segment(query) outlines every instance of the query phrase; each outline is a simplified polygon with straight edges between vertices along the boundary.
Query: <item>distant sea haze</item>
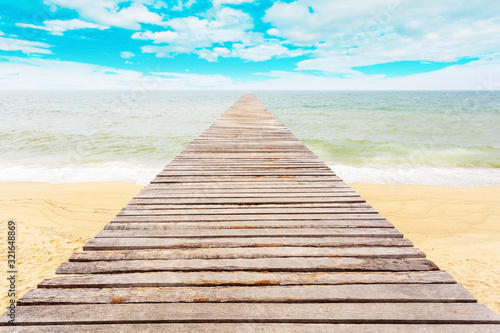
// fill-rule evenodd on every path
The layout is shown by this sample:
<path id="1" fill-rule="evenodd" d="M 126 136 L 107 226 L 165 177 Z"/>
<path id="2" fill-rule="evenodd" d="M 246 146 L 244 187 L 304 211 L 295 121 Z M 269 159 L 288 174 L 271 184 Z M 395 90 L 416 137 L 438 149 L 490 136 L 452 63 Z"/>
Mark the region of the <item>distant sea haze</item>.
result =
<path id="1" fill-rule="evenodd" d="M 485 91 L 445 92 L 385 92 L 271 91 L 253 92 L 275 116 L 340 176 L 348 182 L 403 184 L 423 184 L 449 186 L 471 186 L 500 185 L 500 92 Z M 100 181 L 127 181 L 145 184 L 193 139 L 200 134 L 221 114 L 247 92 L 236 91 L 1 91 L 0 96 L 0 181 L 34 181 L 57 182 Z"/>

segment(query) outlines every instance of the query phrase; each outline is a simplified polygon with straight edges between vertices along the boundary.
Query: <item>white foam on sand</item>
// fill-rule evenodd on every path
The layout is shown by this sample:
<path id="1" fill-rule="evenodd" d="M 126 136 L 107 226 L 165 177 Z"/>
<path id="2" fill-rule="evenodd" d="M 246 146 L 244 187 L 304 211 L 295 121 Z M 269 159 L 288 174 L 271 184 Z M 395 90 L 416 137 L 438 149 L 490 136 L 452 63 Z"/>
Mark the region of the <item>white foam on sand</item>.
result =
<path id="1" fill-rule="evenodd" d="M 28 181 L 39 182 L 62 183 L 101 181 L 110 181 L 133 182 L 139 185 L 147 185 L 162 169 L 162 167 L 157 168 L 153 168 L 141 166 L 130 165 L 123 163 L 108 163 L 104 164 L 83 166 L 68 166 L 24 165 L 20 166 L 10 165 L 0 165 L 0 182 L 23 182 Z"/>
<path id="2" fill-rule="evenodd" d="M 341 178 L 348 183 L 395 184 L 409 184 L 464 187 L 481 186 L 500 186 L 500 168 L 460 168 L 428 167 L 422 166 L 416 167 L 400 166 L 354 166 L 338 164 L 330 164 L 330 168 Z M 101 181 L 113 181 L 132 182 L 142 185 L 146 185 L 162 170 L 162 166 L 152 167 L 145 165 L 135 165 L 118 162 L 100 164 L 77 166 L 62 165 L 58 166 L 36 165 L 16 165 L 0 164 L 0 182 L 23 182 L 27 181 L 57 183 Z"/>
<path id="3" fill-rule="evenodd" d="M 500 168 L 466 168 L 452 167 L 448 168 L 442 167 L 432 167 L 420 166 L 416 167 L 402 166 L 392 166 L 388 167 L 372 166 L 353 166 L 336 164 L 338 165 L 328 165 L 338 176 L 348 183 L 394 184 L 407 184 L 460 187 L 487 186 L 500 186 Z"/>

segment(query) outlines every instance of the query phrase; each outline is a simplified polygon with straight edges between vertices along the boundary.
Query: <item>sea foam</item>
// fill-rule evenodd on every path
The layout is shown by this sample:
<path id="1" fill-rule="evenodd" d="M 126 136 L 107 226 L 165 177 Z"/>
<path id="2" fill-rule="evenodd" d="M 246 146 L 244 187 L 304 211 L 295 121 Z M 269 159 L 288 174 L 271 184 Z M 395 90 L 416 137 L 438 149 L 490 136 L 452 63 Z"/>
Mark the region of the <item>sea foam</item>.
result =
<path id="1" fill-rule="evenodd" d="M 329 166 L 338 176 L 348 183 L 397 184 L 410 184 L 465 187 L 480 186 L 500 186 L 500 168 L 457 168 L 413 167 L 403 166 L 399 167 L 361 166 L 353 166 L 336 164 Z M 23 182 L 27 181 L 57 183 L 103 181 L 113 181 L 132 182 L 142 185 L 146 185 L 162 170 L 161 166 L 151 167 L 143 165 L 135 165 L 118 162 L 113 163 L 99 164 L 84 166 L 73 166 L 63 165 L 57 166 L 35 165 L 0 165 L 0 182 Z"/>
<path id="2" fill-rule="evenodd" d="M 455 167 L 451 168 L 418 166 L 419 167 L 399 166 L 384 167 L 376 166 L 354 166 L 337 164 L 328 166 L 347 183 L 397 184 L 411 184 L 461 187 L 484 186 L 500 186 L 500 168 L 463 168 Z"/>

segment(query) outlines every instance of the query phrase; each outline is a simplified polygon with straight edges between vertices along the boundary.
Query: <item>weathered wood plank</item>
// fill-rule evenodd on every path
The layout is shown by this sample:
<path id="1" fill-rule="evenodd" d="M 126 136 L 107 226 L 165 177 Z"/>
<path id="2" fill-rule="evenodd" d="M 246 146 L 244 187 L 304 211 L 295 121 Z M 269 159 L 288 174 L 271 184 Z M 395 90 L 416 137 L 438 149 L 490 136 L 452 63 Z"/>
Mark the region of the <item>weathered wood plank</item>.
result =
<path id="1" fill-rule="evenodd" d="M 423 332 L 430 333 L 499 333 L 500 325 L 490 324 L 400 324 L 396 325 L 390 324 L 301 324 L 297 323 L 291 324 L 267 323 L 174 323 L 152 324 L 111 324 L 103 323 L 94 325 L 66 325 L 48 326 L 44 325 L 30 326 L 18 326 L 0 327 L 0 332 L 19 333 L 55 333 L 68 332 L 101 333 L 134 333 L 139 332 L 162 333 L 196 332 L 201 333 L 229 333 L 233 332 L 244 333 L 251 333 L 255 332 L 266 333 L 286 332 L 291 333 L 320 333 L 343 332 L 378 333 L 419 333 Z"/>
<path id="2" fill-rule="evenodd" d="M 197 303 L 185 304 L 163 303 L 153 304 L 102 304 L 22 306 L 17 309 L 16 318 L 16 323 L 45 325 L 56 324 L 88 324 L 167 323 L 309 323 L 376 324 L 500 324 L 500 318 L 483 305 L 472 303 L 379 303 L 375 305 L 371 303 L 311 303 L 306 306 L 302 304 L 244 303 Z M 3 325 L 7 322 L 4 315 L 0 320 Z"/>
<path id="3" fill-rule="evenodd" d="M 284 229 L 295 228 L 393 228 L 394 226 L 386 220 L 367 220 L 313 220 L 309 221 L 293 220 L 287 220 L 275 221 L 271 220 L 265 221 L 241 221 L 219 222 L 151 222 L 147 223 L 129 222 L 114 222 L 110 223 L 103 228 L 106 230 L 159 230 L 182 229 L 194 229 L 198 228 L 207 229 L 245 229 L 268 228 L 280 228 Z"/>
<path id="4" fill-rule="evenodd" d="M 299 158 L 304 160 L 317 157 L 311 152 L 305 152 L 262 152 L 244 153 L 243 155 L 248 159 L 271 158 Z M 180 154 L 175 158 L 179 160 L 190 159 L 230 159 L 241 158 L 242 154 L 237 152 L 233 153 L 220 153 L 216 152 L 212 153 L 207 152 L 201 153 L 191 153 L 188 152 Z"/>
<path id="5" fill-rule="evenodd" d="M 360 237 L 356 238 L 346 237 L 296 238 L 291 237 L 261 238 L 212 238 L 208 239 L 170 238 L 91 238 L 82 248 L 87 251 L 94 250 L 125 250 L 148 249 L 189 248 L 222 248 L 251 247 L 339 247 L 364 247 L 368 246 L 379 247 L 413 247 L 412 242 L 405 238 L 364 238 Z"/>
<path id="6" fill-rule="evenodd" d="M 246 259 L 242 258 L 236 259 L 200 259 L 150 260 L 131 260 L 83 262 L 63 262 L 57 270 L 57 274 L 86 274 L 109 273 L 140 272 L 167 271 L 261 271 L 284 272 L 324 272 L 347 271 L 427 271 L 438 270 L 438 266 L 426 259 L 396 259 L 374 258 L 344 257 L 314 258 L 262 258 Z"/>
<path id="7" fill-rule="evenodd" d="M 148 198 L 135 198 L 130 201 L 128 205 L 170 205 L 174 204 L 179 205 L 199 205 L 208 204 L 212 205 L 223 204 L 227 205 L 234 204 L 326 204 L 344 204 L 365 203 L 365 200 L 360 197 L 321 196 L 306 196 L 302 197 L 298 196 L 289 196 L 281 197 L 277 196 L 273 197 L 249 197 L 237 198 L 228 196 L 224 197 L 201 197 L 195 198 L 186 196 L 186 198 L 169 198 L 157 196 L 154 197 L 150 195 Z"/>
<path id="8" fill-rule="evenodd" d="M 262 228 L 258 229 L 184 229 L 158 230 L 140 230 L 140 233 L 136 230 L 102 230 L 94 237 L 99 238 L 199 238 L 246 237 L 312 237 L 316 238 L 321 237 L 370 237 L 381 238 L 385 237 L 398 238 L 404 237 L 399 231 L 393 228 L 320 228 L 316 229 L 310 228 L 303 228 L 287 229 L 277 228 L 273 229 Z"/>
<path id="9" fill-rule="evenodd" d="M 30 290 L 25 296 L 18 301 L 19 305 L 68 304 L 104 304 L 127 303 L 172 303 L 217 302 L 280 303 L 300 303 L 323 302 L 335 303 L 342 302 L 354 303 L 363 302 L 371 302 L 442 303 L 475 303 L 477 299 L 460 285 L 455 284 L 360 284 L 358 285 L 332 285 L 328 286 L 318 285 L 283 286 L 229 286 L 208 288 L 204 287 L 143 287 L 132 290 L 128 288 L 69 288 L 65 289 L 53 288 L 43 288 Z"/>
<path id="10" fill-rule="evenodd" d="M 167 249 L 112 251 L 77 251 L 70 257 L 70 261 L 91 261 L 114 260 L 142 260 L 173 259 L 224 259 L 248 258 L 287 257 L 367 257 L 390 258 L 426 258 L 422 250 L 412 247 L 408 248 L 402 247 L 376 247 L 332 248 L 320 247 L 316 248 L 312 247 L 291 247 L 269 248 L 212 248 L 190 249 Z"/>
<path id="11" fill-rule="evenodd" d="M 248 197 L 253 198 L 280 197 L 352 197 L 361 197 L 351 189 L 345 188 L 288 188 L 284 189 L 268 188 L 201 188 L 194 189 L 188 188 L 172 188 L 170 185 L 166 188 L 162 186 L 154 185 L 149 185 L 137 194 L 134 198 L 153 196 L 159 196 L 167 198 L 208 198 L 212 197 L 219 198 L 244 198 Z"/>
<path id="12" fill-rule="evenodd" d="M 264 214 L 268 216 L 283 214 L 288 214 L 292 219 L 293 217 L 289 214 L 309 214 L 313 215 L 320 214 L 345 214 L 349 213 L 366 214 L 373 214 L 378 212 L 372 208 L 257 208 L 215 209 L 160 209 L 156 210 L 150 209 L 124 209 L 117 215 L 125 215 L 129 216 L 138 215 L 220 215 L 222 214 L 227 215 Z"/>
<path id="13" fill-rule="evenodd" d="M 111 221 L 118 222 L 140 222 L 144 223 L 149 222 L 182 222 L 195 221 L 199 222 L 203 221 L 210 222 L 233 221 L 264 221 L 269 220 L 273 221 L 282 220 L 304 220 L 308 221 L 321 220 L 365 220 L 369 219 L 376 220 L 386 220 L 383 216 L 374 213 L 358 214 L 353 213 L 349 214 L 337 214 L 260 214 L 256 215 L 248 214 L 211 215 L 199 214 L 201 215 L 125 215 L 119 214 Z"/>
<path id="14" fill-rule="evenodd" d="M 223 203 L 193 204 L 166 203 L 154 204 L 136 204 L 131 202 L 122 209 L 125 210 L 173 210 L 212 209 L 260 209 L 291 208 L 295 209 L 300 208 L 345 208 L 349 209 L 354 208 L 360 208 L 373 209 L 370 205 L 364 202 L 317 203 L 302 203 L 298 202 L 292 203 L 259 203 L 255 204 L 249 203 L 245 203 L 241 204 L 237 203 L 229 203 L 221 204 Z"/>
<path id="15" fill-rule="evenodd" d="M 277 160 L 265 161 L 251 161 L 245 160 L 229 162 L 231 161 L 219 161 L 215 160 L 198 162 L 198 161 L 192 163 L 187 160 L 178 161 L 174 160 L 166 166 L 163 170 L 208 170 L 206 169 L 215 170 L 246 170 L 250 171 L 263 169 L 264 170 L 322 170 L 334 172 L 325 163 L 320 161 L 316 162 L 312 161 L 308 162 L 278 161 Z"/>
<path id="16" fill-rule="evenodd" d="M 283 182 L 277 181 L 269 181 L 267 182 L 236 182 L 192 183 L 152 183 L 148 185 L 148 189 L 157 189 L 166 190 L 177 189 L 186 190 L 193 189 L 198 190 L 221 189 L 227 189 L 240 190 L 255 189 L 259 192 L 267 191 L 272 192 L 271 189 L 283 192 L 295 190 L 299 191 L 308 192 L 314 191 L 313 188 L 323 192 L 333 190 L 337 190 L 342 188 L 348 191 L 354 191 L 348 185 L 341 181 L 329 182 L 314 182 L 292 181 Z"/>
<path id="17" fill-rule="evenodd" d="M 158 174 L 158 176 L 163 177 L 175 176 L 179 177 L 188 176 L 212 177 L 217 176 L 227 177 L 232 176 L 273 176 L 282 177 L 299 176 L 303 177 L 308 176 L 317 177 L 318 175 L 321 179 L 324 176 L 331 177 L 335 177 L 333 173 L 330 170 L 326 171 L 322 171 L 318 170 L 314 171 L 310 170 L 306 171 L 293 170 L 281 171 L 273 171 L 269 170 L 259 171 L 237 170 L 226 170 L 218 171 L 220 170 L 206 171 L 193 171 L 184 169 L 178 170 L 173 170 L 168 168 Z"/>
<path id="18" fill-rule="evenodd" d="M 106 288 L 151 287 L 216 286 L 253 286 L 276 285 L 280 286 L 293 285 L 329 285 L 370 284 L 455 284 L 456 282 L 447 272 L 441 271 L 393 272 L 328 272 L 312 273 L 268 272 L 238 272 L 156 272 L 113 274 L 100 274 L 47 278 L 38 285 L 39 288 Z"/>
<path id="19" fill-rule="evenodd" d="M 243 182 L 249 183 L 256 182 L 260 182 L 258 183 L 267 182 L 281 184 L 285 183 L 294 184 L 302 182 L 310 183 L 319 182 L 321 183 L 326 182 L 332 183 L 341 181 L 340 179 L 334 176 L 323 176 L 321 177 L 317 176 L 313 177 L 307 176 L 242 176 L 223 177 L 217 176 L 212 177 L 208 176 L 201 176 L 197 177 L 193 176 L 187 176 L 183 177 L 179 176 L 158 176 L 150 181 L 157 184 L 164 183 L 209 183 L 236 182 L 234 183 Z"/>

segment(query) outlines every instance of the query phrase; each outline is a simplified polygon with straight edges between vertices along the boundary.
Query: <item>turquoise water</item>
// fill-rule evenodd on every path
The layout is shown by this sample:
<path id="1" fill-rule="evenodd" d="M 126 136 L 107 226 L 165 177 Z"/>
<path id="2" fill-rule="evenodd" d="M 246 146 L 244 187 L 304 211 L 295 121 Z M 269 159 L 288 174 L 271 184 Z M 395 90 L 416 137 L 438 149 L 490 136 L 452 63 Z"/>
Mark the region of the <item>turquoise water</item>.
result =
<path id="1" fill-rule="evenodd" d="M 346 180 L 385 183 L 428 183 L 446 185 L 489 185 L 500 184 L 500 92 L 337 92 L 315 91 L 294 92 L 280 91 L 253 92 L 293 133 Z M 60 182 L 90 180 L 121 180 L 145 183 L 194 138 L 201 133 L 223 112 L 246 92 L 236 91 L 138 91 L 66 91 L 0 92 L 0 181 L 27 180 Z M 471 179 L 464 183 L 464 175 L 472 175 Z"/>

